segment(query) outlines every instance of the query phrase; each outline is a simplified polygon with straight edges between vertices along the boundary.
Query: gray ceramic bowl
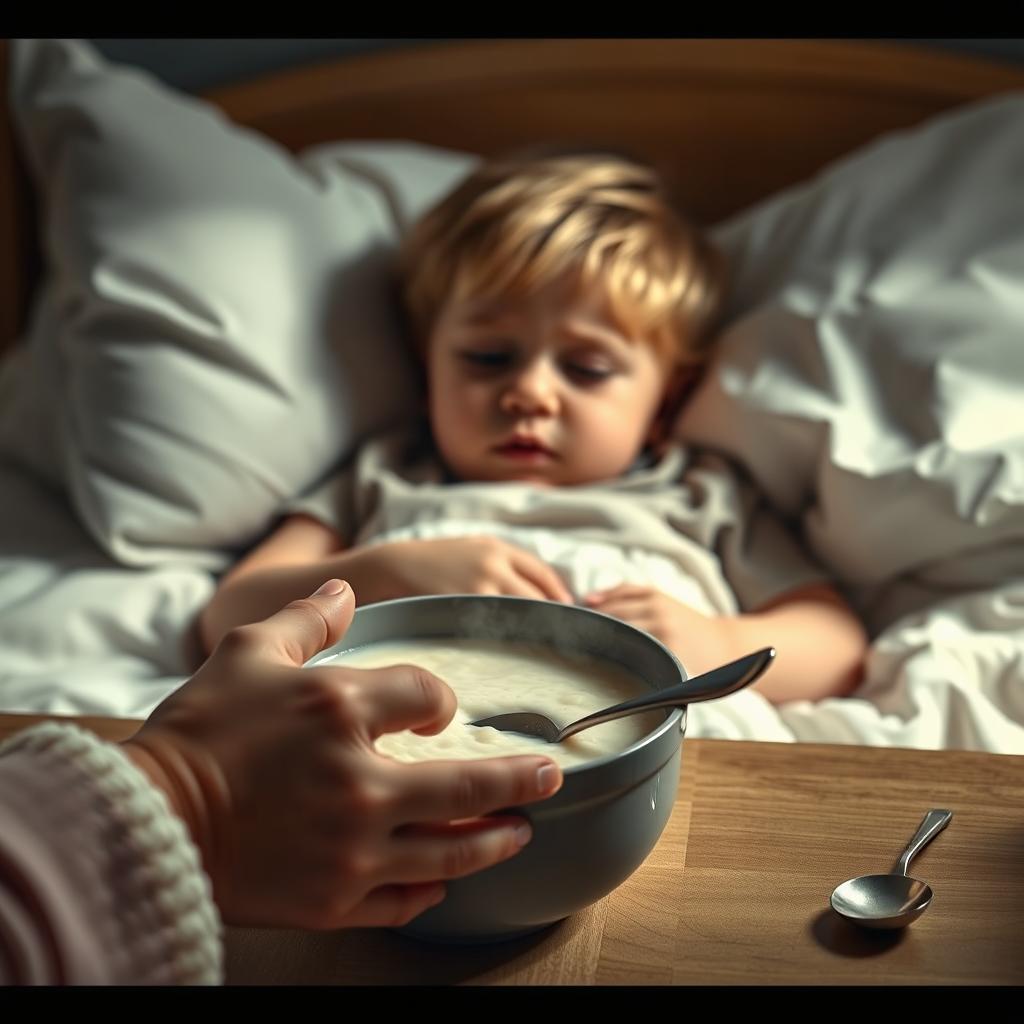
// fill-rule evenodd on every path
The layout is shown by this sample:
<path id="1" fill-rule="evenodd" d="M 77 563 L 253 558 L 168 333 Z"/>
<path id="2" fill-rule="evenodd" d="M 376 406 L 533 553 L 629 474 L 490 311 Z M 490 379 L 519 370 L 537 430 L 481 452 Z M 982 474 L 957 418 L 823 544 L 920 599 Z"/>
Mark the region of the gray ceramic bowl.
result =
<path id="1" fill-rule="evenodd" d="M 564 786 L 549 799 L 513 810 L 531 820 L 534 838 L 519 854 L 484 871 L 448 882 L 446 899 L 400 930 L 405 934 L 433 941 L 467 943 L 507 940 L 541 929 L 601 899 L 629 877 L 654 848 L 667 822 L 676 796 L 686 709 L 670 709 L 661 725 L 625 751 L 564 769 Z M 400 599 L 359 608 L 343 641 L 310 660 L 311 666 L 342 652 L 380 641 L 454 637 L 550 644 L 562 651 L 584 653 L 619 664 L 655 690 L 677 685 L 686 678 L 685 670 L 671 652 L 651 635 L 604 614 L 574 606 L 523 598 L 458 595 Z"/>

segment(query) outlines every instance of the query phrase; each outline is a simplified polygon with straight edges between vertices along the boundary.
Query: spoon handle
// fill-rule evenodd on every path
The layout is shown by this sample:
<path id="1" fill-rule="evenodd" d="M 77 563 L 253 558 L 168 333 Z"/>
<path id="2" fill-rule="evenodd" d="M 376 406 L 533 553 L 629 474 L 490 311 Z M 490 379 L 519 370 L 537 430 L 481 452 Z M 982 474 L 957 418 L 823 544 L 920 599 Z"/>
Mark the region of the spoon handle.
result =
<path id="1" fill-rule="evenodd" d="M 563 728 L 559 733 L 557 743 L 585 728 L 642 711 L 653 710 L 666 707 L 676 707 L 726 696 L 751 684 L 769 667 L 775 656 L 775 648 L 764 648 L 720 667 L 687 680 L 672 687 L 626 701 L 581 719 Z"/>
<path id="2" fill-rule="evenodd" d="M 910 862 L 925 845 L 947 826 L 952 817 L 952 813 L 948 810 L 942 809 L 932 809 L 926 814 L 914 836 L 900 857 L 897 870 L 899 874 L 907 876 Z"/>

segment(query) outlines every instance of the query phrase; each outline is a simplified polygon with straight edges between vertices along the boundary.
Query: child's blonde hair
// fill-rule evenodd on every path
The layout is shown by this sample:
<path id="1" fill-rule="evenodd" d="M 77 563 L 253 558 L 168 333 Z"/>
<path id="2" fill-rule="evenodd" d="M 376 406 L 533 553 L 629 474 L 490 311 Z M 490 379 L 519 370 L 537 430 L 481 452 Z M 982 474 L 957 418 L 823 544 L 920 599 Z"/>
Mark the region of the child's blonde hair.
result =
<path id="1" fill-rule="evenodd" d="M 679 215 L 653 169 L 617 155 L 528 156 L 486 162 L 420 220 L 406 240 L 399 258 L 405 303 L 417 345 L 423 353 L 435 321 L 448 299 L 521 297 L 572 275 L 584 289 L 598 282 L 607 295 L 611 313 L 621 327 L 649 341 L 672 366 L 694 366 L 703 363 L 709 330 L 718 308 L 723 283 L 722 263 L 717 251 L 696 227 Z"/>

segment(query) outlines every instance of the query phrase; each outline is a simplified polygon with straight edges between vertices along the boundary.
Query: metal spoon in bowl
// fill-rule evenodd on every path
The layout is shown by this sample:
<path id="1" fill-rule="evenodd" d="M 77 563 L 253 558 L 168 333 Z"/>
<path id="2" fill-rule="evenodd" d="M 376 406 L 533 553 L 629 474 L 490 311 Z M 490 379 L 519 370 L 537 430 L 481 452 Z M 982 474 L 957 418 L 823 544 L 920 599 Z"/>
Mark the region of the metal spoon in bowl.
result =
<path id="1" fill-rule="evenodd" d="M 911 859 L 933 838 L 947 826 L 953 814 L 945 809 L 933 809 L 927 813 L 917 831 L 898 861 L 897 872 L 862 876 L 847 880 L 833 891 L 830 901 L 832 907 L 837 913 L 862 926 L 879 929 L 893 929 L 905 927 L 921 915 L 930 903 L 933 894 L 929 885 L 906 875 Z"/>
<path id="2" fill-rule="evenodd" d="M 751 684 L 768 668 L 775 656 L 775 648 L 765 648 L 720 667 L 689 679 L 675 686 L 623 702 L 587 716 L 561 728 L 544 715 L 531 712 L 518 712 L 501 714 L 468 723 L 480 727 L 489 726 L 499 730 L 526 734 L 556 743 L 586 728 L 626 716 L 665 707 L 677 707 L 727 696 Z"/>

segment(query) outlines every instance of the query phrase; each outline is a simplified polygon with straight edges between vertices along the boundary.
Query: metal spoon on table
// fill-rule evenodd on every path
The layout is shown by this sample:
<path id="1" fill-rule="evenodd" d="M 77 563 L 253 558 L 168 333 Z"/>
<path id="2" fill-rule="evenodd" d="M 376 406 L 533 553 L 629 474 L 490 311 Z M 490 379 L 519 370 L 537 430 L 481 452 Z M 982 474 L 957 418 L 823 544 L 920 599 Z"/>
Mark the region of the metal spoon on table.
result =
<path id="1" fill-rule="evenodd" d="M 910 861 L 925 845 L 947 826 L 953 815 L 946 809 L 932 809 L 926 814 L 919 828 L 899 859 L 896 872 L 862 876 L 850 879 L 835 888 L 830 899 L 831 907 L 839 914 L 864 927 L 880 929 L 895 929 L 907 926 L 923 913 L 931 901 L 933 893 L 928 885 L 907 875 Z"/>
<path id="2" fill-rule="evenodd" d="M 543 714 L 528 712 L 506 713 L 481 719 L 468 724 L 481 727 L 488 726 L 503 731 L 522 733 L 556 743 L 586 728 L 626 716 L 666 707 L 676 707 L 723 697 L 750 685 L 768 668 L 775 656 L 775 648 L 765 648 L 720 667 L 689 679 L 675 686 L 623 702 L 592 714 L 561 728 Z"/>

